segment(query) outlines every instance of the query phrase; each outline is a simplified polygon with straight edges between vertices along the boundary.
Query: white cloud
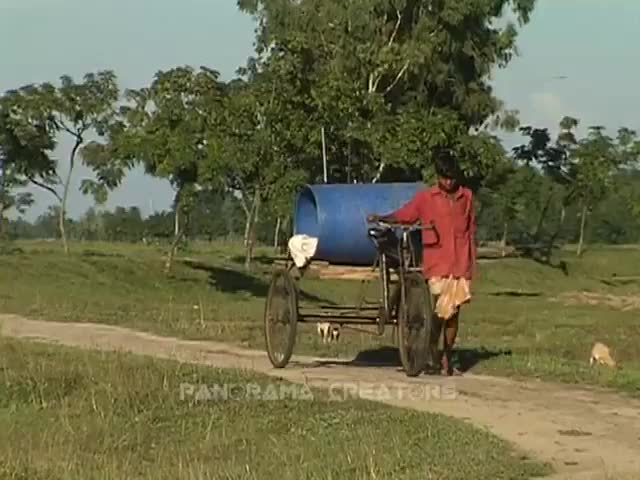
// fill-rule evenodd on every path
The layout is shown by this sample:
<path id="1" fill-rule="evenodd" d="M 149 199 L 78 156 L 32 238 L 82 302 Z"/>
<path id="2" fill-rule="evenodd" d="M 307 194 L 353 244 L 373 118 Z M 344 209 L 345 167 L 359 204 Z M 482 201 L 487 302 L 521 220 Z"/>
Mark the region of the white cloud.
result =
<path id="1" fill-rule="evenodd" d="M 557 94 L 549 92 L 541 92 L 530 95 L 529 100 L 529 107 L 527 110 L 527 117 L 522 123 L 538 127 L 547 127 L 552 136 L 559 132 L 559 124 L 563 117 L 568 116 L 578 119 L 579 123 L 574 132 L 579 136 L 583 136 L 587 134 L 590 126 L 595 125 L 604 125 L 608 128 L 615 128 L 608 122 L 602 120 L 607 118 L 609 112 L 603 112 L 599 115 L 595 115 L 591 109 L 589 103 L 585 102 L 580 109 L 572 107 L 573 102 L 569 102 Z"/>
<path id="2" fill-rule="evenodd" d="M 531 114 L 536 123 L 540 123 L 547 126 L 551 129 L 556 127 L 564 116 L 571 115 L 575 115 L 570 107 L 564 102 L 560 96 L 549 92 L 543 92 L 539 93 L 535 93 L 530 96 L 530 100 L 532 108 Z"/>

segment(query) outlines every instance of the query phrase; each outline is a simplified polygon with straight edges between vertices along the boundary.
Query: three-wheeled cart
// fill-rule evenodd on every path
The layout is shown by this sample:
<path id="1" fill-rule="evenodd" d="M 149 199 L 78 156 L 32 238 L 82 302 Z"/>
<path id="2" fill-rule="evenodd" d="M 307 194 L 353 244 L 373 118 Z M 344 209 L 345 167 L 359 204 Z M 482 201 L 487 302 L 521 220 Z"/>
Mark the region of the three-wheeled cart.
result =
<path id="1" fill-rule="evenodd" d="M 380 222 L 366 230 L 368 237 L 374 244 L 377 254 L 373 267 L 377 267 L 380 290 L 379 303 L 372 305 L 325 305 L 303 308 L 299 302 L 299 281 L 305 276 L 291 275 L 295 266 L 289 254 L 284 267 L 274 268 L 265 306 L 264 327 L 267 354 L 273 366 L 277 368 L 284 368 L 292 357 L 298 323 L 328 322 L 334 325 L 362 325 L 377 326 L 377 334 L 382 336 L 389 325 L 397 327 L 397 340 L 401 361 L 405 374 L 411 377 L 419 375 L 433 358 L 432 342 L 434 331 L 432 300 L 428 285 L 420 271 L 420 253 L 411 240 L 412 232 L 433 227 L 410 226 Z M 391 282 L 391 271 L 396 273 L 397 282 Z"/>

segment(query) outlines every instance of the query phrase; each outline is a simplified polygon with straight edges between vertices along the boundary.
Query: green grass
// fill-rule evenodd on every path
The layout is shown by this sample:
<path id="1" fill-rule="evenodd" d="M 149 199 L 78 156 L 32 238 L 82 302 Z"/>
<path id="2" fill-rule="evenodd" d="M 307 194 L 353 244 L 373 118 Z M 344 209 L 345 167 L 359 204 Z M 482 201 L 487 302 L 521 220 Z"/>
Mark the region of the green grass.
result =
<path id="1" fill-rule="evenodd" d="M 37 480 L 76 479 L 281 479 L 416 479 L 420 478 L 457 479 L 478 478 L 523 479 L 550 473 L 550 468 L 525 459 L 492 434 L 444 416 L 402 410 L 365 401 L 329 402 L 322 392 L 314 392 L 313 400 L 284 400 L 270 401 L 240 398 L 234 400 L 197 402 L 180 396 L 180 383 L 209 385 L 255 383 L 265 387 L 274 379 L 238 371 L 213 369 L 122 354 L 83 351 L 0 338 L 0 478 Z"/>
<path id="2" fill-rule="evenodd" d="M 251 275 L 242 270 L 242 247 L 225 244 L 198 246 L 181 255 L 197 259 L 200 263 L 190 264 L 178 260 L 172 279 L 162 275 L 162 251 L 155 247 L 108 244 L 75 244 L 71 256 L 65 258 L 57 242 L 24 242 L 16 245 L 20 250 L 0 255 L 0 311 L 59 321 L 86 321 L 128 326 L 144 330 L 183 337 L 227 341 L 260 349 L 264 348 L 262 325 L 264 299 L 268 286 L 270 264 L 257 262 Z M 460 359 L 475 372 L 524 377 L 532 377 L 576 383 L 608 386 L 640 395 L 640 352 L 636 346 L 640 336 L 639 309 L 626 311 L 615 305 L 570 304 L 558 297 L 575 292 L 596 292 L 617 297 L 634 295 L 640 308 L 639 282 L 633 279 L 611 282 L 611 278 L 637 275 L 640 270 L 640 248 L 593 248 L 578 260 L 571 251 L 561 251 L 558 256 L 568 265 L 568 273 L 524 259 L 507 259 L 481 264 L 472 302 L 461 314 Z M 321 344 L 311 326 L 299 330 L 295 352 L 344 356 L 392 344 L 391 333 L 382 338 L 356 332 L 344 331 L 340 344 L 327 347 Z M 301 285 L 306 295 L 305 302 L 326 301 L 354 303 L 361 284 L 355 281 L 320 280 L 308 278 Z M 606 342 L 623 368 L 617 371 L 588 367 L 590 348 L 595 340 Z M 375 298 L 377 284 L 373 283 L 367 289 L 369 299 Z M 268 249 L 257 253 L 267 255 Z"/>

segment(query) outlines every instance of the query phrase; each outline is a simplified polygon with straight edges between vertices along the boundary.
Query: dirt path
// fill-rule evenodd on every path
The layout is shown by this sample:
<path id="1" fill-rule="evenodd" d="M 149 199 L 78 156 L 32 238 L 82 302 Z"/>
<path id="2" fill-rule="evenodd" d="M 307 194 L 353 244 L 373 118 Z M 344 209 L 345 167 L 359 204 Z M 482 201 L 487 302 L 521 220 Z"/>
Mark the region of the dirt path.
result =
<path id="1" fill-rule="evenodd" d="M 513 443 L 533 456 L 552 463 L 558 472 L 554 479 L 589 479 L 640 478 L 640 401 L 626 398 L 611 393 L 532 381 L 524 383 L 511 380 L 475 375 L 452 379 L 425 377 L 410 379 L 394 368 L 354 366 L 344 361 L 298 357 L 285 369 L 273 370 L 264 352 L 244 350 L 216 342 L 190 341 L 164 337 L 106 325 L 61 323 L 29 320 L 11 315 L 0 315 L 0 331 L 2 335 L 90 349 L 122 351 L 220 367 L 249 369 L 296 382 L 305 382 L 311 386 L 328 387 L 340 382 L 385 384 L 391 392 L 397 392 L 396 386 L 414 389 L 440 385 L 455 389 L 455 398 L 435 399 L 413 399 L 391 394 L 392 400 L 380 400 L 394 405 L 458 417 L 487 429 Z"/>

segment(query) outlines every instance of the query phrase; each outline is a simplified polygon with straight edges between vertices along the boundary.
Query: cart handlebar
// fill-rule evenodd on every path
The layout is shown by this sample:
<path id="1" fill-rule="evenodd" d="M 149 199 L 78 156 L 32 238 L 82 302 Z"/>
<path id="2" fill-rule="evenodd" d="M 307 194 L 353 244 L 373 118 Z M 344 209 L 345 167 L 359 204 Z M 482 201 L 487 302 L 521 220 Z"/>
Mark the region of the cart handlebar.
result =
<path id="1" fill-rule="evenodd" d="M 371 223 L 378 225 L 382 227 L 394 228 L 398 228 L 404 230 L 433 230 L 436 228 L 432 225 L 410 224 L 387 222 L 381 220 L 377 220 Z"/>

